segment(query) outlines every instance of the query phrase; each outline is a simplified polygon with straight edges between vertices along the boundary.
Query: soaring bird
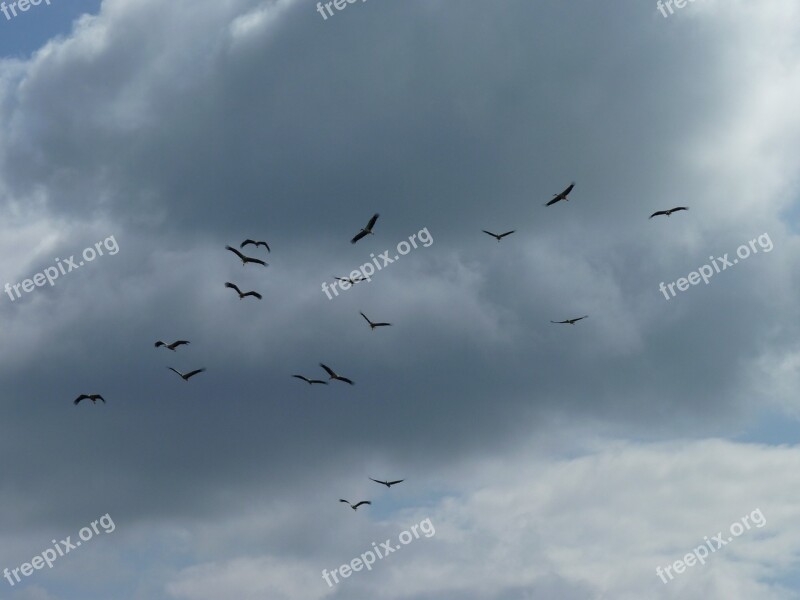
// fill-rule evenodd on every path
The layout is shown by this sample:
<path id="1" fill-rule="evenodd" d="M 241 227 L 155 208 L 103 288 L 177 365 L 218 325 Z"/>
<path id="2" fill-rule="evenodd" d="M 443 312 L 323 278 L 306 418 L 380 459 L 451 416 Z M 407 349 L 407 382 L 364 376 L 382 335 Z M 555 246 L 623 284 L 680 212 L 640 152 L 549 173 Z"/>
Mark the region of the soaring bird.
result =
<path id="1" fill-rule="evenodd" d="M 354 382 L 348 378 L 342 377 L 337 374 L 330 368 L 321 362 L 320 365 L 328 374 L 331 380 L 337 380 L 342 381 L 351 385 L 354 385 Z"/>
<path id="2" fill-rule="evenodd" d="M 498 242 L 503 238 L 515 232 L 515 230 L 513 230 L 500 234 L 499 235 L 485 230 L 481 230 L 485 233 L 495 238 Z"/>
<path id="3" fill-rule="evenodd" d="M 180 376 L 184 381 L 188 381 L 191 377 L 199 373 L 206 371 L 205 368 L 198 369 L 184 374 L 171 367 L 167 367 L 167 368 Z"/>
<path id="4" fill-rule="evenodd" d="M 558 202 L 562 200 L 568 201 L 568 194 L 571 192 L 575 185 L 575 182 L 572 182 L 565 190 L 558 194 L 554 195 L 553 199 L 546 203 L 545 206 L 549 206 Z"/>
<path id="5" fill-rule="evenodd" d="M 107 403 L 102 396 L 98 394 L 93 394 L 87 395 L 82 393 L 79 397 L 74 400 L 74 405 L 77 405 L 81 401 L 85 399 L 91 400 L 93 404 L 98 400 L 100 400 L 104 403 Z"/>
<path id="6" fill-rule="evenodd" d="M 362 505 L 371 505 L 371 501 L 361 501 L 357 503 L 354 505 L 352 504 L 348 501 L 344 499 L 340 499 L 340 502 L 348 504 L 354 511 L 357 510 L 358 507 Z"/>
<path id="7" fill-rule="evenodd" d="M 251 291 L 244 293 L 234 284 L 230 282 L 226 282 L 225 285 L 226 288 L 234 289 L 238 294 L 240 300 L 248 296 L 253 296 L 260 300 L 262 299 L 262 295 L 255 291 Z"/>
<path id="8" fill-rule="evenodd" d="M 379 213 L 375 213 L 369 221 L 366 227 L 362 229 L 352 238 L 351 243 L 354 244 L 367 235 L 373 234 L 372 228 L 373 228 L 376 222 L 379 217 Z"/>
<path id="9" fill-rule="evenodd" d="M 371 330 L 373 330 L 377 327 L 391 326 L 391 323 L 381 322 L 373 322 L 362 312 L 360 312 L 360 314 L 369 324 L 371 328 Z"/>
<path id="10" fill-rule="evenodd" d="M 267 252 L 270 252 L 270 248 L 266 241 L 257 241 L 250 239 L 246 239 L 241 243 L 240 248 L 243 248 L 248 245 L 253 245 L 257 248 L 263 245 L 267 250 Z"/>
<path id="11" fill-rule="evenodd" d="M 308 383 L 309 384 L 323 384 L 327 385 L 329 383 L 326 381 L 320 380 L 310 379 L 302 375 L 300 375 L 294 374 L 296 375 L 292 375 L 292 377 L 300 379 Z"/>
<path id="12" fill-rule="evenodd" d="M 588 317 L 588 315 L 582 317 L 564 320 L 564 321 L 557 322 L 555 321 L 551 321 L 551 323 L 562 324 L 570 324 L 572 325 L 579 321 Z"/>
<path id="13" fill-rule="evenodd" d="M 341 282 L 347 282 L 353 285 L 357 283 L 365 280 L 366 279 L 362 277 L 350 278 L 352 277 L 347 277 L 345 278 L 333 276 L 334 278 L 335 279 Z"/>
<path id="14" fill-rule="evenodd" d="M 370 477 L 369 478 L 370 480 L 384 485 L 388 488 L 389 488 L 393 485 L 399 484 L 400 483 L 404 481 L 405 480 L 387 481 L 382 481 L 374 479 Z"/>
<path id="15" fill-rule="evenodd" d="M 176 347 L 183 345 L 189 344 L 191 342 L 184 340 L 178 340 L 172 343 L 168 344 L 164 343 L 165 342 L 159 340 L 155 344 L 156 348 L 160 347 L 164 347 L 170 350 L 175 351 Z"/>
<path id="16" fill-rule="evenodd" d="M 688 207 L 676 207 L 671 209 L 662 211 L 656 211 L 648 218 L 652 218 L 656 216 L 665 215 L 669 217 L 673 212 L 688 210 Z"/>
<path id="17" fill-rule="evenodd" d="M 241 260 L 243 265 L 248 263 L 252 263 L 259 264 L 264 266 L 268 266 L 268 264 L 262 260 L 246 256 L 236 249 L 230 246 L 225 246 L 226 249 L 232 252 L 238 256 Z"/>

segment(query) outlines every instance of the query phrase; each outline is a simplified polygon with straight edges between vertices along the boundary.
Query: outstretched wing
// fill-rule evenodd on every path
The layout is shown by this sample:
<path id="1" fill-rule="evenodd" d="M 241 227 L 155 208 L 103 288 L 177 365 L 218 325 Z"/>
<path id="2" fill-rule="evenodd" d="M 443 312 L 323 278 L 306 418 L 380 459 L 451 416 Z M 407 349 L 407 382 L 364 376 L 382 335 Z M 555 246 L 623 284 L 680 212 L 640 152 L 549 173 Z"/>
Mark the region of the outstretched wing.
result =
<path id="1" fill-rule="evenodd" d="M 244 260 L 247 263 L 254 263 L 259 264 L 264 266 L 268 266 L 266 262 L 260 259 L 253 258 L 249 257 L 245 257 Z"/>
<path id="2" fill-rule="evenodd" d="M 370 477 L 367 477 L 372 481 L 380 484 L 387 485 L 388 482 L 377 480 L 374 479 Z"/>
<path id="3" fill-rule="evenodd" d="M 89 399 L 89 396 L 84 394 L 82 394 L 74 400 L 74 404 L 77 405 L 80 401 L 85 399 Z"/>
<path id="4" fill-rule="evenodd" d="M 676 207 L 672 209 L 671 208 L 670 212 L 674 212 L 687 210 L 690 208 L 686 207 Z"/>
<path id="5" fill-rule="evenodd" d="M 515 231 L 516 230 L 513 230 L 500 234 L 500 236 L 498 237 L 502 238 L 514 233 Z"/>
<path id="6" fill-rule="evenodd" d="M 347 378 L 339 376 L 338 376 L 335 378 L 351 385 L 354 385 L 354 382 L 351 380 Z"/>
<path id="7" fill-rule="evenodd" d="M 237 293 L 241 295 L 242 293 L 240 289 L 238 286 L 230 282 L 226 282 L 225 285 L 226 288 L 234 289 Z"/>
<path id="8" fill-rule="evenodd" d="M 247 245 L 257 245 L 257 244 L 254 240 L 248 239 L 247 239 L 240 244 L 240 248 L 244 248 Z"/>
<path id="9" fill-rule="evenodd" d="M 362 505 L 371 505 L 371 501 L 361 501 L 354 505 L 353 504 L 353 508 L 357 508 Z"/>
<path id="10" fill-rule="evenodd" d="M 155 346 L 156 348 L 167 345 L 162 341 L 158 341 L 155 344 Z"/>
<path id="11" fill-rule="evenodd" d="M 561 196 L 557 195 L 553 198 L 553 199 L 545 204 L 545 206 L 549 206 L 554 204 L 561 200 L 562 198 Z"/>
<path id="12" fill-rule="evenodd" d="M 206 370 L 205 368 L 201 368 L 190 372 L 185 375 L 185 377 L 187 380 L 193 376 Z"/>
<path id="13" fill-rule="evenodd" d="M 368 230 L 371 230 L 374 226 L 379 217 L 379 213 L 377 213 L 373 215 L 373 216 L 369 221 L 367 227 Z"/>
<path id="14" fill-rule="evenodd" d="M 171 367 L 166 367 L 170 370 L 177 374 L 181 377 L 184 375 L 175 369 Z"/>
<path id="15" fill-rule="evenodd" d="M 656 211 L 649 217 L 650 219 L 656 216 L 666 215 L 667 213 L 667 211 Z"/>
<path id="16" fill-rule="evenodd" d="M 237 255 L 241 260 L 245 260 L 246 257 L 238 250 L 230 246 L 226 245 L 225 248 L 230 251 Z"/>
<path id="17" fill-rule="evenodd" d="M 575 184 L 573 181 L 561 194 L 562 197 L 566 197 L 572 190 L 574 188 Z"/>
<path id="18" fill-rule="evenodd" d="M 485 233 L 493 237 L 497 238 L 497 235 L 491 232 L 486 230 L 481 230 Z"/>
<path id="19" fill-rule="evenodd" d="M 373 324 L 366 315 L 362 312 L 358 313 L 372 326 Z"/>
<path id="20" fill-rule="evenodd" d="M 351 244 L 354 244 L 363 238 L 367 235 L 368 235 L 368 231 L 362 230 L 354 236 L 351 240 Z"/>
<path id="21" fill-rule="evenodd" d="M 292 377 L 300 379 L 308 383 L 311 383 L 311 380 L 310 380 L 304 376 L 295 374 L 296 375 L 292 375 Z"/>
<path id="22" fill-rule="evenodd" d="M 394 481 L 388 482 L 388 485 L 393 485 L 398 484 L 404 481 L 405 480 L 398 480 Z"/>
<path id="23" fill-rule="evenodd" d="M 262 299 L 262 295 L 259 293 L 254 291 L 250 291 L 242 295 L 243 297 L 252 296 L 257 298 L 260 300 Z"/>
<path id="24" fill-rule="evenodd" d="M 190 343 L 189 341 L 185 340 L 178 340 L 169 345 L 174 348 L 182 345 L 186 345 Z"/>

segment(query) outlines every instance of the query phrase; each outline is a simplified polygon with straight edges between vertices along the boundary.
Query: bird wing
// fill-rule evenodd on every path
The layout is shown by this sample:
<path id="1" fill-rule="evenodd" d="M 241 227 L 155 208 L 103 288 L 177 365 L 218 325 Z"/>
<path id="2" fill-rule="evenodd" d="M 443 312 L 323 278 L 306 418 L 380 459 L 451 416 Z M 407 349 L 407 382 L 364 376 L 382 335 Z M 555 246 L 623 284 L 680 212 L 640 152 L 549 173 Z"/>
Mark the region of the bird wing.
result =
<path id="1" fill-rule="evenodd" d="M 237 255 L 240 259 L 244 260 L 246 257 L 238 250 L 230 246 L 225 246 L 226 249 L 232 252 Z"/>
<path id="2" fill-rule="evenodd" d="M 157 348 L 161 346 L 165 346 L 165 343 L 162 341 L 158 341 L 155 343 L 155 347 Z"/>
<path id="3" fill-rule="evenodd" d="M 394 481 L 388 482 L 388 485 L 393 485 L 398 484 L 404 481 L 405 480 L 398 480 Z"/>
<path id="4" fill-rule="evenodd" d="M 343 503 L 351 504 L 350 503 L 350 502 L 344 499 L 340 499 L 339 501 Z"/>
<path id="5" fill-rule="evenodd" d="M 171 367 L 166 367 L 170 370 L 182 377 L 184 376 L 184 375 L 175 369 Z"/>
<path id="6" fill-rule="evenodd" d="M 554 321 L 551 321 L 551 323 L 560 324 L 564 324 L 569 322 L 569 320 L 565 320 L 563 321 L 558 322 Z"/>
<path id="7" fill-rule="evenodd" d="M 656 216 L 665 215 L 667 214 L 667 211 L 657 211 L 653 213 L 649 218 L 652 218 Z"/>
<path id="8" fill-rule="evenodd" d="M 180 346 L 189 344 L 190 342 L 186 340 L 178 340 L 169 345 L 173 348 Z"/>
<path id="9" fill-rule="evenodd" d="M 193 376 L 206 370 L 205 368 L 201 368 L 190 372 L 185 375 L 185 377 L 187 380 Z"/>
<path id="10" fill-rule="evenodd" d="M 240 248 L 244 248 L 245 246 L 249 244 L 253 244 L 256 245 L 256 243 L 254 240 L 248 239 L 241 243 Z"/>
<path id="11" fill-rule="evenodd" d="M 85 399 L 89 399 L 89 396 L 84 394 L 81 394 L 79 397 L 74 400 L 74 404 L 77 405 L 81 400 Z"/>
<path id="12" fill-rule="evenodd" d="M 545 206 L 549 206 L 556 203 L 562 199 L 560 196 L 556 195 L 553 199 L 545 204 Z"/>
<path id="13" fill-rule="evenodd" d="M 497 236 L 497 235 L 491 232 L 486 230 L 481 230 L 485 233 L 491 236 L 496 238 Z"/>
<path id="14" fill-rule="evenodd" d="M 372 326 L 373 324 L 367 316 L 362 312 L 358 313 Z"/>
<path id="15" fill-rule="evenodd" d="M 262 260 L 254 258 L 249 257 L 245 257 L 244 259 L 246 263 L 253 263 L 260 264 L 264 266 L 268 266 L 266 262 Z"/>
<path id="16" fill-rule="evenodd" d="M 352 506 L 355 508 L 357 508 L 362 505 L 371 505 L 371 501 L 361 501 L 356 504 Z"/>
<path id="17" fill-rule="evenodd" d="M 568 195 L 572 190 L 574 188 L 575 184 L 573 181 L 561 194 L 562 197 L 564 197 Z"/>
<path id="18" fill-rule="evenodd" d="M 676 207 L 670 210 L 672 211 L 669 212 L 675 212 L 690 209 L 687 207 Z"/>
<path id="19" fill-rule="evenodd" d="M 379 217 L 379 213 L 377 213 L 373 215 L 373 216 L 369 221 L 367 225 L 367 230 L 371 230 L 374 226 Z"/>
<path id="20" fill-rule="evenodd" d="M 500 236 L 498 237 L 502 238 L 507 236 L 515 232 L 515 230 L 512 230 L 507 232 L 500 234 Z"/>
<path id="21" fill-rule="evenodd" d="M 296 375 L 292 375 L 292 377 L 300 379 L 306 382 L 311 383 L 311 381 L 307 378 L 305 376 L 294 374 Z"/>
<path id="22" fill-rule="evenodd" d="M 332 377 L 337 377 L 336 373 L 331 369 L 329 367 L 322 363 L 320 363 L 320 366 Z"/>
<path id="23" fill-rule="evenodd" d="M 271 252 L 269 245 L 264 241 L 260 241 L 257 243 L 257 247 L 258 245 L 262 245 L 268 250 L 266 251 Z"/>
<path id="24" fill-rule="evenodd" d="M 226 282 L 225 285 L 226 288 L 234 289 L 237 293 L 241 295 L 242 293 L 240 289 L 238 286 L 230 282 Z"/>
<path id="25" fill-rule="evenodd" d="M 351 380 L 347 378 L 339 376 L 338 376 L 334 378 L 352 385 L 354 385 L 354 382 Z"/>
<path id="26" fill-rule="evenodd" d="M 253 291 L 250 291 L 242 295 L 245 297 L 248 296 L 253 296 L 259 299 L 260 300 L 263 298 L 261 294 L 257 292 Z"/>
<path id="27" fill-rule="evenodd" d="M 328 382 L 323 380 L 310 380 L 310 383 L 313 384 L 321 384 L 328 385 Z"/>
<path id="28" fill-rule="evenodd" d="M 366 231 L 362 230 L 354 236 L 351 240 L 351 243 L 354 244 L 368 234 Z"/>
<path id="29" fill-rule="evenodd" d="M 374 323 L 375 328 L 376 327 L 389 326 L 393 325 L 391 323 L 381 322 L 377 323 Z"/>
<path id="30" fill-rule="evenodd" d="M 380 484 L 387 485 L 388 482 L 377 480 L 370 477 L 368 477 L 371 481 L 376 482 Z"/>
<path id="31" fill-rule="evenodd" d="M 94 394 L 96 395 L 92 395 L 91 398 L 96 400 L 98 399 L 102 401 L 104 403 L 106 403 L 105 399 L 100 395 L 98 394 Z"/>

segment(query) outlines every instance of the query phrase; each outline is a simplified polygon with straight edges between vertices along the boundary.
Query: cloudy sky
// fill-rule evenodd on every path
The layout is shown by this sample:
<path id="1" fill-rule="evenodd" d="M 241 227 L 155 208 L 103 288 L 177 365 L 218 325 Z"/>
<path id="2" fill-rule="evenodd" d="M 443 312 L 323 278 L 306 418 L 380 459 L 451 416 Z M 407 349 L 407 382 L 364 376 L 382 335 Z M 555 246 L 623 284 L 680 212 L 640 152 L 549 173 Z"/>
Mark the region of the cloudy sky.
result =
<path id="1" fill-rule="evenodd" d="M 653 1 L 374 0 L 324 8 L 303 0 L 45 0 L 0 20 L 0 317 L 0 453 L 0 600 L 551 600 L 786 600 L 800 597 L 800 276 L 795 265 L 800 257 L 800 7 L 795 0 L 697 0 L 664 16 Z M 330 297 L 322 289 L 383 254 L 391 259 L 367 281 Z M 329 586 L 323 576 L 386 542 L 400 549 L 346 576 Z M 243 265 L 224 246 L 265 239 L 271 248 L 246 248 L 270 266 Z M 290 375 L 324 376 L 322 361 L 356 382 L 309 386 Z M 688 554 L 705 545 L 714 549 L 702 565 L 674 566 Z M 69 537 L 76 546 L 47 565 L 37 561 Z M 264 295 L 239 301 L 226 280 Z M 376 211 L 374 235 L 349 243 Z M 81 393 L 101 393 L 108 403 L 72 402 Z M 166 368 L 205 371 L 185 383 Z M 543 205 L 574 180 L 569 201 Z M 707 265 L 709 283 L 680 281 Z M 648 220 L 652 212 L 677 206 L 691 210 Z M 153 342 L 191 340 L 174 353 Z M 373 501 L 353 512 L 338 499 Z M 481 230 L 516 232 L 497 243 Z M 392 327 L 371 330 L 358 312 Z M 389 490 L 368 478 L 406 480 Z M 402 535 L 423 522 L 427 535 Z M 585 315 L 575 326 L 550 323 Z"/>

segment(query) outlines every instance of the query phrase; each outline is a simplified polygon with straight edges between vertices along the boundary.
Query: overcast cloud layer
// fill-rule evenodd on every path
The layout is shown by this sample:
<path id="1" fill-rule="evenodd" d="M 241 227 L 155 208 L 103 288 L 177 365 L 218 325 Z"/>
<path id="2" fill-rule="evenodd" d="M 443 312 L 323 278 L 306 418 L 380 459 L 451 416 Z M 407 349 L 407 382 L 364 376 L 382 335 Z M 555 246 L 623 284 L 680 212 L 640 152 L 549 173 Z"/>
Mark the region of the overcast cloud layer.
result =
<path id="1" fill-rule="evenodd" d="M 583 599 L 782 600 L 800 598 L 800 408 L 799 207 L 800 193 L 800 5 L 794 0 L 695 0 L 665 19 L 654 2 L 413 0 L 356 2 L 326 18 L 307 0 L 109 0 L 73 21 L 52 2 L 0 23 L 0 34 L 23 27 L 43 43 L 0 50 L 0 286 L 19 283 L 110 237 L 119 248 L 20 297 L 0 294 L 4 344 L 0 345 L 0 569 L 14 569 L 108 513 L 116 526 L 15 584 L 0 578 L 0 600 L 456 600 Z M 330 588 L 321 576 L 428 518 L 436 530 Z M 321 287 L 425 229 L 431 240 L 330 301 Z M 655 574 L 755 510 L 766 520 L 666 584 Z M 667 301 L 659 288 L 756 239 L 758 252 Z M 244 266 L 223 248 L 249 238 L 268 241 L 272 251 L 247 247 L 270 266 Z M 356 382 L 310 387 L 290 375 L 322 376 L 322 361 Z M 376 233 L 352 245 L 348 240 L 377 212 Z M 568 202 L 542 206 L 571 181 L 577 182 Z M 239 301 L 226 280 L 264 295 Z M 158 340 L 191 340 L 174 353 L 152 346 Z M 208 370 L 184 383 L 166 368 Z M 108 403 L 71 403 L 81 393 L 101 393 Z M 651 212 L 676 206 L 690 210 L 648 220 Z M 393 326 L 371 331 L 358 312 Z M 337 500 L 372 500 L 354 513 Z M 406 480 L 387 490 L 367 478 Z M 516 231 L 497 243 L 482 231 Z M 550 323 L 586 314 L 575 326 Z"/>

